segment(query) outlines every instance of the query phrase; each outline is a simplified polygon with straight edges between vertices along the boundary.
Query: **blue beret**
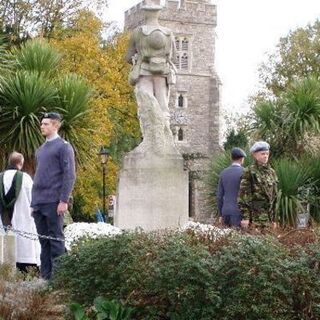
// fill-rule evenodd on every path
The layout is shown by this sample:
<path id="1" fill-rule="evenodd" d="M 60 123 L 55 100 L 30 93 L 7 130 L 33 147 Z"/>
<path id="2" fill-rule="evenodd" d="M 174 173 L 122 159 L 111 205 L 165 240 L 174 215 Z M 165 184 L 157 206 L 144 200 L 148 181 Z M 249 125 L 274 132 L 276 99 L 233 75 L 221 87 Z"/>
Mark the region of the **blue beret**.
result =
<path id="1" fill-rule="evenodd" d="M 268 151 L 270 149 L 270 145 L 267 142 L 263 141 L 258 141 L 257 143 L 256 141 L 250 149 L 250 152 L 253 153 L 261 151 Z"/>
<path id="2" fill-rule="evenodd" d="M 240 148 L 235 147 L 235 149 L 234 147 L 231 151 L 231 158 L 234 159 L 238 159 L 244 157 L 246 157 L 246 153 Z"/>

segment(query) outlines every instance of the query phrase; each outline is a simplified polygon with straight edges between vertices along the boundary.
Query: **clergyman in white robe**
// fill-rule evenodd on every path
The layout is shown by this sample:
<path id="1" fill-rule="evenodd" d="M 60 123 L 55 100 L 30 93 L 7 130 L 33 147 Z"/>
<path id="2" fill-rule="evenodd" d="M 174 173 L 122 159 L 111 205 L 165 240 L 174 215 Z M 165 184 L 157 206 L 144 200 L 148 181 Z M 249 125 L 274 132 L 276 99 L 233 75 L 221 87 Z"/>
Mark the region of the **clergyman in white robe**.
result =
<path id="1" fill-rule="evenodd" d="M 12 226 L 14 229 L 30 233 L 37 234 L 35 225 L 34 220 L 32 216 L 32 210 L 30 206 L 31 202 L 31 193 L 33 182 L 31 177 L 27 173 L 23 172 L 22 184 L 20 192 L 14 206 L 12 221 Z M 32 240 L 24 237 L 20 235 L 17 235 L 16 240 L 16 262 L 26 264 L 33 264 L 40 265 L 40 244 L 38 240 Z M 4 177 L 3 181 L 5 194 L 9 191 L 15 174 L 17 170 L 9 169 L 4 172 Z M 2 226 L 2 222 L 0 218 L 1 227 Z"/>

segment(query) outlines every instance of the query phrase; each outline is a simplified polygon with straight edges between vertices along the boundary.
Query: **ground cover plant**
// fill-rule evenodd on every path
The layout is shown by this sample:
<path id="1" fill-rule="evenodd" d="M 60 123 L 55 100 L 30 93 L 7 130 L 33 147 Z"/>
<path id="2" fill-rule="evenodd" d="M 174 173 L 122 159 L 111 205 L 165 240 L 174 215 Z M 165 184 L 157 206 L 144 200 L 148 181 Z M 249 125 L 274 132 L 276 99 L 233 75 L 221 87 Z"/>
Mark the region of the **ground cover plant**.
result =
<path id="1" fill-rule="evenodd" d="M 246 234 L 233 232 L 214 239 L 205 233 L 201 234 L 191 230 L 183 231 L 145 234 L 141 232 L 123 233 L 112 237 L 81 242 L 62 258 L 54 282 L 55 288 L 64 288 L 71 301 L 75 301 L 88 308 L 92 306 L 96 297 L 101 296 L 108 300 L 116 300 L 124 307 L 134 308 L 132 319 L 200 319 L 245 319 L 296 320 L 300 319 L 311 320 L 320 318 L 320 272 L 319 265 L 320 251 L 317 232 L 306 230 L 303 245 L 294 245 L 296 233 L 296 239 L 303 238 L 304 231 L 286 231 L 276 235 Z"/>

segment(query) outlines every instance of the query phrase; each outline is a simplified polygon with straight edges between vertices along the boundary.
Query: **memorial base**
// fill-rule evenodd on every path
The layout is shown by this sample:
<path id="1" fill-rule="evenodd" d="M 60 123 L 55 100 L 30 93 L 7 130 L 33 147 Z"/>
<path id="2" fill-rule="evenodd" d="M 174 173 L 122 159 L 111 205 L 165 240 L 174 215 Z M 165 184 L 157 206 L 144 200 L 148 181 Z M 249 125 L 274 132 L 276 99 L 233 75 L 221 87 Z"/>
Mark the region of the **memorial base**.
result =
<path id="1" fill-rule="evenodd" d="M 183 158 L 179 155 L 148 156 L 138 153 L 129 153 L 124 160 L 123 167 L 120 173 L 117 201 L 115 215 L 115 226 L 124 229 L 129 229 L 141 228 L 146 231 L 180 227 L 186 224 L 188 220 L 188 174 L 183 167 Z"/>

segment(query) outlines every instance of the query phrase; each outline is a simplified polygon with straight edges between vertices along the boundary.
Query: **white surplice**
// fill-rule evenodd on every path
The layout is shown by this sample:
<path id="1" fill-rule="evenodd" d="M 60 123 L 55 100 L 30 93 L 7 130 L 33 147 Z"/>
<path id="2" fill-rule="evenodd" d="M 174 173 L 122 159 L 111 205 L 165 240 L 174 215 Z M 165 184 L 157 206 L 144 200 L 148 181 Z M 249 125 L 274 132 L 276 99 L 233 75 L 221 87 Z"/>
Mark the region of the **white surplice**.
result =
<path id="1" fill-rule="evenodd" d="M 23 174 L 21 190 L 15 203 L 12 221 L 12 226 L 14 229 L 35 234 L 37 233 L 36 228 L 32 214 L 32 210 L 30 206 L 31 202 L 31 193 L 33 182 L 31 177 L 27 173 L 23 172 Z M 40 265 L 40 244 L 38 240 L 31 240 L 17 234 L 16 243 L 16 262 L 23 263 Z M 11 186 L 13 178 L 17 170 L 5 170 L 3 179 L 5 195 L 9 190 Z M 2 225 L 1 218 L 0 223 Z"/>

